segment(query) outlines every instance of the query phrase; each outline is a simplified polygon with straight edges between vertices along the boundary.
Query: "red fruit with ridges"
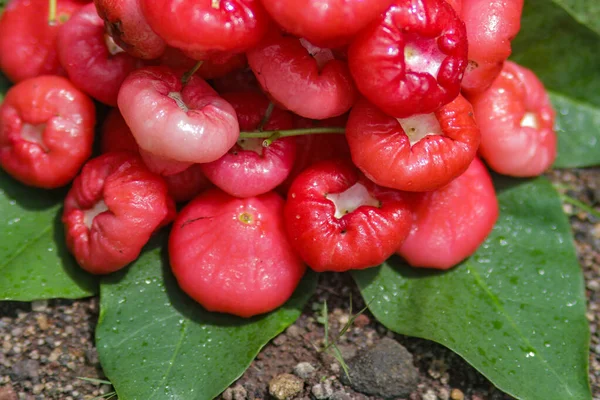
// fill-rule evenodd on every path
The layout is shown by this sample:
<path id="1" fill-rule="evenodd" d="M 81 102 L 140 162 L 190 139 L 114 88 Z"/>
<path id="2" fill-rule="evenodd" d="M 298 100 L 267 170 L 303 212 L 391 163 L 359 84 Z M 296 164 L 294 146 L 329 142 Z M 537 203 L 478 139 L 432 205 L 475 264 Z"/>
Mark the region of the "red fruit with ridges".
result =
<path id="1" fill-rule="evenodd" d="M 287 241 L 283 224 L 283 200 L 273 192 L 256 197 L 239 200 L 215 188 L 202 194 L 186 206 L 179 214 L 173 226 L 169 240 L 170 265 L 181 289 L 209 311 L 223 312 L 245 317 L 249 317 L 271 311 L 283 304 L 293 293 L 305 271 L 306 267 Z"/>
<path id="2" fill-rule="evenodd" d="M 95 108 L 91 99 L 75 87 L 65 78 L 57 76 L 40 76 L 25 80 L 10 88 L 0 108 L 0 163 L 3 169 L 18 180 L 28 185 L 45 188 L 56 188 L 66 185 L 74 178 L 85 161 L 91 156 L 94 137 Z"/>
<path id="3" fill-rule="evenodd" d="M 117 96 L 121 85 L 128 74 L 136 68 L 137 60 L 119 48 L 105 32 L 104 21 L 98 16 L 94 4 L 91 3 L 80 8 L 61 29 L 58 36 L 58 50 L 60 62 L 67 72 L 69 79 L 78 87 L 100 102 L 113 106 L 117 106 Z"/>
<path id="4" fill-rule="evenodd" d="M 270 18 L 258 0 L 140 0 L 143 12 L 152 29 L 170 45 L 188 52 L 209 52 L 214 51 L 243 52 L 257 44 L 267 31 L 270 22 Z"/>
<path id="5" fill-rule="evenodd" d="M 486 90 L 500 73 L 503 63 L 511 55 L 511 41 L 519 32 L 522 11 L 524 0 L 500 0 L 496 1 L 480 0 L 463 0 L 461 16 L 467 28 L 469 65 L 466 70 L 462 85 L 463 92 L 469 96 L 481 93 Z"/>
<path id="6" fill-rule="evenodd" d="M 465 26 L 451 6 L 443 0 L 396 0 L 380 19 L 360 33 L 350 46 L 348 57 L 349 66 L 358 88 L 363 95 L 389 115 L 400 118 L 404 118 L 415 114 L 432 112 L 456 98 L 460 91 L 460 86 L 467 63 L 467 39 Z"/>
<path id="7" fill-rule="evenodd" d="M 272 31 L 267 38 L 256 47 L 247 52 L 248 62 L 265 93 L 277 104 L 303 117 L 315 119 L 324 119 L 340 115 L 348 111 L 357 98 L 357 92 L 346 62 L 335 59 L 332 50 L 315 47 L 305 40 L 283 35 Z"/>
<path id="8" fill-rule="evenodd" d="M 106 274 L 119 270 L 136 259 L 154 231 L 171 220 L 175 215 L 174 202 L 167 196 L 167 187 L 162 178 L 148 171 L 137 155 L 127 152 L 105 154 L 88 162 L 74 182 L 65 200 L 63 215 L 67 245 L 81 267 L 87 271 L 96 274 Z"/>
<path id="9" fill-rule="evenodd" d="M 518 177 L 531 177 L 539 175 L 552 166 L 557 154 L 557 138 L 554 129 L 555 113 L 547 93 L 543 85 L 533 72 L 512 62 L 507 61 L 500 75 L 489 89 L 480 95 L 473 98 L 475 116 L 481 130 L 481 139 L 480 154 L 489 166 L 498 173 Z"/>
<path id="10" fill-rule="evenodd" d="M 411 224 L 411 217 L 405 193 L 381 187 L 368 180 L 349 162 L 335 160 L 321 162 L 310 167 L 298 176 L 290 188 L 285 208 L 285 219 L 287 234 L 294 248 L 311 268 L 317 271 L 346 271 L 352 269 L 362 269 L 378 265 L 394 253 L 408 234 Z"/>
<path id="11" fill-rule="evenodd" d="M 163 177 L 167 184 L 169 194 L 176 202 L 181 203 L 188 202 L 204 191 L 212 186 L 211 182 L 206 177 L 203 172 L 200 164 L 195 164 L 185 170 L 177 174 L 167 176 Z"/>
<path id="12" fill-rule="evenodd" d="M 239 134 L 239 127 L 235 111 L 231 105 L 217 94 L 202 78 L 193 75 L 186 85 L 181 83 L 182 74 L 165 67 L 145 67 L 131 73 L 121 87 L 118 99 L 119 108 L 125 120 L 141 149 L 158 157 L 189 164 L 211 162 L 223 156 L 237 141 Z"/>
<path id="13" fill-rule="evenodd" d="M 105 21 L 107 31 L 119 46 L 132 56 L 143 59 L 155 59 L 162 55 L 166 47 L 164 40 L 153 31 L 145 20 L 140 7 L 139 0 L 93 0 L 99 16 Z"/>
<path id="14" fill-rule="evenodd" d="M 13 0 L 8 3 L 2 14 L 0 21 L 0 69 L 12 82 L 16 82 L 42 75 L 65 75 L 64 71 L 60 64 L 57 52 L 56 40 L 59 30 L 75 11 L 81 7 L 81 3 L 69 0 L 57 0 L 56 24 L 52 25 L 48 23 L 49 7 L 48 0 Z"/>
<path id="15" fill-rule="evenodd" d="M 313 43 L 326 46 L 334 44 L 338 45 L 349 42 L 353 36 L 388 8 L 392 0 L 373 0 L 369 1 L 357 0 L 307 0 L 303 1 L 291 0 L 262 0 L 263 5 L 276 22 L 286 31 L 299 37 L 303 37 Z"/>
<path id="16" fill-rule="evenodd" d="M 227 193 L 236 197 L 252 197 L 271 191 L 286 179 L 293 167 L 296 150 L 296 142 L 294 137 L 284 137 L 276 140 L 266 147 L 262 144 L 265 139 L 259 138 L 242 138 L 222 157 L 214 162 L 201 164 L 203 172 L 210 181 Z M 268 99 L 261 94 L 254 92 L 223 93 L 223 98 L 231 104 L 236 111 L 241 131 L 253 131 L 259 128 L 269 105 Z M 292 115 L 278 108 L 274 108 L 271 115 L 264 125 L 264 132 L 292 129 Z"/>
<path id="17" fill-rule="evenodd" d="M 480 133 L 475 121 L 471 104 L 460 95 L 450 103 L 430 114 L 420 114 L 402 119 L 393 118 L 365 100 L 360 100 L 351 112 L 346 131 L 346 135 L 354 163 L 372 180 L 382 186 L 408 191 L 428 191 L 437 189 L 447 184 L 466 170 L 476 154 L 480 141 Z"/>
<path id="18" fill-rule="evenodd" d="M 410 202 L 414 218 L 413 226 L 409 235 L 399 248 L 398 252 L 411 266 L 441 269 L 451 268 L 473 254 L 490 233 L 498 217 L 499 210 L 493 183 L 486 168 L 481 161 L 475 159 L 467 170 L 445 187 L 431 192 L 413 194 Z"/>

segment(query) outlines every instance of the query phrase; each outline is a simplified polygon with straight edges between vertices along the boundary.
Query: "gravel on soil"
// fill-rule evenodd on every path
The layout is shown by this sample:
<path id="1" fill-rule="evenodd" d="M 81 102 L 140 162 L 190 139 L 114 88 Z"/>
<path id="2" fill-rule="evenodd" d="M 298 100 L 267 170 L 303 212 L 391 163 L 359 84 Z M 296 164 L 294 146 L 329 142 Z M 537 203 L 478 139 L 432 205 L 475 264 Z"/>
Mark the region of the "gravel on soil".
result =
<path id="1" fill-rule="evenodd" d="M 85 381 L 78 377 L 104 379 L 93 342 L 95 325 L 98 317 L 98 300 L 94 298 L 74 301 L 57 300 L 28 303 L 0 302 L 0 400 L 89 399 L 109 393 L 114 389 L 109 385 Z M 329 307 L 328 321 L 332 333 L 340 329 L 349 321 L 349 298 L 353 299 L 353 311 L 364 307 L 358 291 L 348 274 L 323 274 L 317 292 L 309 302 L 301 317 L 282 334 L 265 346 L 245 374 L 219 397 L 225 400 L 269 399 L 270 382 L 285 374 L 296 382 L 294 399 L 377 400 L 381 398 L 360 393 L 342 382 L 343 368 L 330 352 L 318 352 L 315 348 L 323 345 L 324 329 L 319 319 L 322 303 L 326 300 Z M 397 335 L 377 323 L 368 311 L 355 320 L 351 328 L 339 341 L 340 352 L 346 361 L 382 342 L 394 340 L 408 350 L 418 374 L 413 391 L 405 398 L 411 400 L 502 400 L 511 398 L 498 390 L 483 376 L 447 348 L 429 341 Z M 600 400 L 600 220 L 566 202 L 563 207 L 571 221 L 580 262 L 585 276 L 588 305 L 587 317 L 591 333 L 589 376 L 595 400 Z M 600 168 L 583 170 L 553 171 L 548 175 L 564 194 L 593 206 L 600 211 Z"/>

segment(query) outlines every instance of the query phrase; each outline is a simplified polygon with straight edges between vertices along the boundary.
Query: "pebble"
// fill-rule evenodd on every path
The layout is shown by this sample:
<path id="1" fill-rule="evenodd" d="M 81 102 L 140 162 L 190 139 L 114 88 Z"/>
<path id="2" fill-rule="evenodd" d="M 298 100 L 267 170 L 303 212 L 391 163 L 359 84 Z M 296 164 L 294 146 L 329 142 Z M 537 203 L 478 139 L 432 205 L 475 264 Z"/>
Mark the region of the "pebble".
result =
<path id="1" fill-rule="evenodd" d="M 449 400 L 450 398 L 450 392 L 445 388 L 443 387 L 439 390 L 438 395 L 439 399 L 442 400 Z"/>
<path id="2" fill-rule="evenodd" d="M 18 398 L 11 384 L 9 383 L 10 384 L 0 387 L 0 399 L 3 400 L 17 400 Z"/>
<path id="3" fill-rule="evenodd" d="M 437 396 L 433 390 L 430 389 L 426 391 L 426 392 L 422 397 L 423 400 L 436 400 L 438 399 Z"/>
<path id="4" fill-rule="evenodd" d="M 275 337 L 272 342 L 275 346 L 280 346 L 284 344 L 287 340 L 287 339 L 285 335 L 280 335 L 276 337 Z"/>
<path id="5" fill-rule="evenodd" d="M 316 369 L 308 362 L 301 362 L 294 367 L 294 374 L 299 377 L 305 380 L 309 379 L 313 376 Z"/>
<path id="6" fill-rule="evenodd" d="M 228 388 L 222 395 L 223 400 L 246 400 L 247 398 L 247 393 L 246 389 L 242 386 L 238 384 L 236 386 Z"/>
<path id="7" fill-rule="evenodd" d="M 315 385 L 311 388 L 311 392 L 316 399 L 319 400 L 329 399 L 333 394 L 333 389 L 330 381 L 328 380 L 327 380 L 323 382 Z"/>
<path id="8" fill-rule="evenodd" d="M 38 326 L 40 330 L 46 330 L 50 327 L 49 326 L 48 320 L 45 314 L 41 314 L 36 317 L 36 321 Z"/>
<path id="9" fill-rule="evenodd" d="M 336 392 L 331 395 L 330 400 L 352 400 L 352 398 L 349 394 L 342 391 L 338 391 Z"/>
<path id="10" fill-rule="evenodd" d="M 365 326 L 369 325 L 371 321 L 370 320 L 368 316 L 364 314 L 360 314 L 355 318 L 354 323 L 355 326 L 360 328 L 364 328 Z"/>
<path id="11" fill-rule="evenodd" d="M 34 301 L 31 303 L 31 307 L 32 311 L 37 312 L 42 312 L 47 310 L 48 306 L 48 301 L 46 300 L 37 300 L 39 301 Z"/>
<path id="12" fill-rule="evenodd" d="M 291 325 L 291 326 L 287 328 L 286 333 L 289 336 L 293 338 L 301 338 L 301 337 L 305 332 L 305 330 L 296 325 Z"/>
<path id="13" fill-rule="evenodd" d="M 452 389 L 450 396 L 452 400 L 462 400 L 464 399 L 464 395 L 462 391 L 458 389 Z"/>
<path id="14" fill-rule="evenodd" d="M 269 393 L 275 398 L 279 400 L 285 400 L 290 399 L 299 394 L 303 391 L 304 385 L 304 381 L 294 375 L 290 374 L 281 374 L 272 379 L 269 383 Z"/>
<path id="15" fill-rule="evenodd" d="M 388 398 L 406 397 L 416 388 L 419 377 L 418 372 L 413 364 L 413 356 L 401 345 L 393 339 L 385 337 L 374 346 L 361 351 L 353 358 L 347 361 L 349 370 L 350 380 L 345 374 L 341 376 L 342 382 L 350 385 L 357 391 L 365 394 Z"/>
<path id="16" fill-rule="evenodd" d="M 34 360 L 23 360 L 14 364 L 11 373 L 14 381 L 21 381 L 25 380 L 30 379 L 37 381 L 39 377 L 39 371 L 40 365 L 38 361 Z"/>

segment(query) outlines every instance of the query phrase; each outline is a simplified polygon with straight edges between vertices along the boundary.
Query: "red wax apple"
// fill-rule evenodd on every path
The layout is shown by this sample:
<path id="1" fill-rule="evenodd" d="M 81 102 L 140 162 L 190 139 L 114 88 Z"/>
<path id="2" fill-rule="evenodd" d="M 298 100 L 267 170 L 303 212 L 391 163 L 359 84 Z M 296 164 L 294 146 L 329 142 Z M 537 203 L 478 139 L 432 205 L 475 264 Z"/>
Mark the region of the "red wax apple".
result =
<path id="1" fill-rule="evenodd" d="M 461 81 L 467 64 L 467 39 L 465 26 L 450 4 L 443 0 L 396 0 L 385 14 L 358 35 L 351 45 L 348 54 L 349 66 L 359 91 L 372 102 L 388 114 L 401 119 L 415 114 L 432 112 L 451 101 L 459 94 Z"/>
<path id="2" fill-rule="evenodd" d="M 368 180 L 350 162 L 335 160 L 318 163 L 308 168 L 296 178 L 289 191 L 285 209 L 285 223 L 288 236 L 293 246 L 307 264 L 316 271 L 346 271 L 352 269 L 362 269 L 378 265 L 384 261 L 395 252 L 407 235 L 411 226 L 411 217 L 405 193 L 381 187 Z"/>
<path id="3" fill-rule="evenodd" d="M 141 149 L 162 159 L 191 164 L 211 162 L 223 156 L 235 144 L 239 134 L 239 127 L 235 111 L 231 105 L 217 94 L 202 78 L 193 75 L 186 85 L 181 83 L 182 73 L 166 67 L 145 67 L 130 74 L 120 89 L 118 100 L 119 109 Z"/>
<path id="4" fill-rule="evenodd" d="M 547 93 L 543 85 L 533 72 L 507 60 L 500 75 L 488 90 L 473 98 L 473 105 L 476 119 L 481 129 L 481 139 L 480 154 L 492 169 L 501 174 L 519 177 L 533 177 L 541 174 L 553 164 L 557 154 L 557 138 L 554 129 L 555 113 Z"/>
<path id="5" fill-rule="evenodd" d="M 171 46 L 190 52 L 209 52 L 214 51 L 243 52 L 256 45 L 267 31 L 270 19 L 268 15 L 258 0 L 153 0 L 140 0 L 143 12 L 152 29 Z"/>
<path id="6" fill-rule="evenodd" d="M 41 75 L 64 75 L 64 71 L 59 62 L 56 45 L 56 40 L 59 29 L 82 4 L 71 0 L 57 0 L 56 5 L 56 19 L 55 24 L 50 24 L 48 20 L 49 16 L 49 5 L 48 0 L 11 0 L 6 6 L 0 20 L 0 69 L 13 83 Z"/>
<path id="7" fill-rule="evenodd" d="M 471 104 L 460 95 L 450 103 L 429 114 L 418 114 L 411 117 L 400 119 L 393 118 L 365 100 L 360 100 L 350 113 L 346 134 L 353 161 L 370 179 L 382 186 L 408 191 L 428 191 L 440 188 L 465 171 L 475 156 L 480 142 L 480 133 L 475 121 Z"/>
<path id="8" fill-rule="evenodd" d="M 414 193 L 410 201 L 414 219 L 413 226 L 409 235 L 397 251 L 411 266 L 444 269 L 451 268 L 474 253 L 491 231 L 498 217 L 499 209 L 493 183 L 485 166 L 476 158 L 464 173 L 447 185 L 435 191 L 423 193 Z"/>
<path id="9" fill-rule="evenodd" d="M 266 147 L 262 144 L 265 139 L 259 138 L 242 138 L 221 158 L 210 163 L 201 164 L 203 172 L 210 181 L 227 193 L 236 197 L 252 197 L 271 191 L 286 179 L 293 167 L 296 150 L 296 142 L 294 137 L 284 137 L 276 140 Z M 264 95 L 254 92 L 223 93 L 223 98 L 230 103 L 236 111 L 241 131 L 255 131 L 265 117 L 269 102 Z M 272 113 L 264 125 L 264 130 L 269 131 L 291 129 L 293 123 L 291 114 L 275 107 Z"/>
<path id="10" fill-rule="evenodd" d="M 186 206 L 179 214 L 173 226 L 169 240 L 169 254 L 171 267 L 181 289 L 208 310 L 248 317 L 268 312 L 282 305 L 292 294 L 304 273 L 306 267 L 287 241 L 283 224 L 283 200 L 273 192 L 256 197 L 241 199 L 230 196 L 216 188 L 202 194 Z"/>
<path id="11" fill-rule="evenodd" d="M 293 112 L 304 117 L 314 119 L 324 119 L 340 115 L 348 111 L 355 101 L 358 95 L 346 62 L 335 59 L 333 52 L 329 49 L 316 47 L 304 39 L 287 36 L 272 31 L 258 46 L 247 52 L 248 62 L 265 93 L 276 103 Z"/>
<path id="12" fill-rule="evenodd" d="M 165 50 L 166 45 L 163 39 L 152 30 L 146 21 L 142 13 L 140 5 L 140 0 L 93 0 L 99 15 L 105 22 L 107 31 L 119 46 L 132 56 L 143 59 L 154 59 L 160 57 Z"/>
<path id="13" fill-rule="evenodd" d="M 80 8 L 61 29 L 58 36 L 58 51 L 61 64 L 67 72 L 69 79 L 78 87 L 100 102 L 113 106 L 117 106 L 117 94 L 122 83 L 127 76 L 136 66 L 136 59 L 124 52 L 105 32 L 104 21 L 98 16 L 94 4 L 91 3 Z"/>
<path id="14" fill-rule="evenodd" d="M 139 148 L 130 130 L 119 111 L 118 108 L 112 108 L 108 113 L 101 128 L 100 148 L 102 153 L 107 153 L 113 151 L 130 151 L 135 153 L 139 153 Z"/>
<path id="15" fill-rule="evenodd" d="M 467 28 L 469 65 L 466 70 L 462 85 L 463 92 L 470 96 L 481 93 L 486 90 L 500 73 L 503 63 L 511 55 L 511 40 L 516 36 L 520 29 L 520 23 L 524 0 L 503 0 L 499 1 L 477 0 L 463 0 L 461 16 Z"/>
<path id="16" fill-rule="evenodd" d="M 167 186 L 161 177 L 149 172 L 137 155 L 129 152 L 117 152 L 103 155 L 88 162 L 74 182 L 65 200 L 63 215 L 67 245 L 81 267 L 87 271 L 96 274 L 106 274 L 121 269 L 137 258 L 142 248 L 156 229 L 171 220 L 175 214 L 174 203 L 167 194 Z"/>
<path id="17" fill-rule="evenodd" d="M 263 5 L 276 22 L 284 29 L 294 35 L 305 38 L 313 43 L 326 46 L 333 44 L 339 45 L 348 42 L 357 33 L 388 8 L 392 0 L 373 0 L 369 1 L 359 0 L 309 0 L 305 1 L 289 0 L 262 0 Z"/>
<path id="18" fill-rule="evenodd" d="M 94 138 L 95 108 L 90 98 L 75 87 L 65 78 L 57 76 L 40 76 L 22 81 L 9 89 L 0 108 L 0 163 L 3 169 L 18 180 L 28 185 L 45 188 L 54 188 L 64 186 L 74 178 L 85 161 L 90 157 Z"/>

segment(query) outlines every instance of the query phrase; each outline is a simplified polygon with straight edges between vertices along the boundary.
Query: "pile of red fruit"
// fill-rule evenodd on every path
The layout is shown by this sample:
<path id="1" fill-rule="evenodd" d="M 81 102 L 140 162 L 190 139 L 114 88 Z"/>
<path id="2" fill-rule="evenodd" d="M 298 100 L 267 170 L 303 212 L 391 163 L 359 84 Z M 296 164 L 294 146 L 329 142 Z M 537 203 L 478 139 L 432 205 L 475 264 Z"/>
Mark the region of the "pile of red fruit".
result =
<path id="1" fill-rule="evenodd" d="M 0 68 L 13 83 L 0 109 L 0 164 L 6 172 L 27 185 L 50 189 L 72 184 L 65 201 L 63 216 L 67 245 L 82 268 L 99 275 L 119 270 L 135 260 L 153 233 L 170 224 L 169 254 L 171 267 L 182 289 L 209 310 L 247 317 L 275 309 L 290 297 L 308 266 L 317 271 L 343 271 L 374 267 L 396 253 L 413 266 L 447 269 L 471 255 L 489 234 L 498 216 L 498 206 L 490 175 L 478 155 L 497 173 L 521 177 L 539 175 L 551 165 L 556 153 L 553 111 L 544 88 L 532 72 L 506 60 L 511 51 L 510 41 L 519 31 L 523 0 L 326 0 L 97 0 L 93 2 L 61 0 L 49 7 L 47 0 L 11 0 L 0 20 Z M 112 106 L 101 127 L 101 155 L 90 160 L 95 137 L 96 107 Z"/>

